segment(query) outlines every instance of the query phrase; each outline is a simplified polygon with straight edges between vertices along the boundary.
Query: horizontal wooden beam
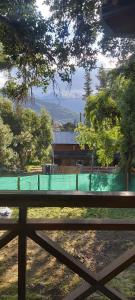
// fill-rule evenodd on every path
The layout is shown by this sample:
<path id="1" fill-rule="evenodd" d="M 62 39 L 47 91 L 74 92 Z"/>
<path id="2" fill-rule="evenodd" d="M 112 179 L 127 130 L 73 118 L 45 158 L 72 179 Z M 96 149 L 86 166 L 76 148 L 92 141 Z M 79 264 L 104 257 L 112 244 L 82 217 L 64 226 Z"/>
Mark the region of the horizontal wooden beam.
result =
<path id="1" fill-rule="evenodd" d="M 113 230 L 118 231 L 134 231 L 135 229 L 135 221 L 133 220 L 125 219 L 127 220 L 115 219 L 79 219 L 81 220 L 70 219 L 29 219 L 25 225 L 25 223 L 21 224 L 16 221 L 17 220 L 9 219 L 0 219 L 0 230 L 11 230 L 22 231 L 23 233 L 24 229 L 26 233 L 35 230 L 48 230 L 53 231 L 57 230 L 74 231 L 83 230 L 81 231 L 94 230 L 101 230 L 105 231 L 105 230 L 109 231 Z"/>
<path id="2" fill-rule="evenodd" d="M 135 193 L 133 192 L 93 192 L 67 191 L 69 192 L 57 191 L 4 191 L 0 191 L 0 206 L 19 207 L 76 207 L 92 207 L 115 208 L 135 208 Z"/>

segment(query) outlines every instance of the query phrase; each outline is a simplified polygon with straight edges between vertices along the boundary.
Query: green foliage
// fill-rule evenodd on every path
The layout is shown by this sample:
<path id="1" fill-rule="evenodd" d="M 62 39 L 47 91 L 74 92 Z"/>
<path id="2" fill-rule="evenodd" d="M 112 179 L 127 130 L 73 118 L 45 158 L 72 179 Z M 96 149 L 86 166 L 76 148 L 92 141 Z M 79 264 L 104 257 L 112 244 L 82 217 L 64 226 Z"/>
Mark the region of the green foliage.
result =
<path id="1" fill-rule="evenodd" d="M 134 165 L 135 161 L 135 89 L 134 78 L 135 71 L 134 64 L 134 56 L 131 56 L 128 61 L 117 68 L 107 73 L 106 83 L 105 88 L 100 89 L 96 96 L 92 96 L 88 98 L 85 109 L 86 123 L 85 125 L 79 125 L 77 129 L 78 135 L 78 141 L 82 146 L 87 145 L 91 149 L 95 149 L 99 162 L 104 165 L 110 164 L 113 160 L 113 154 L 119 152 L 121 157 L 121 166 L 125 173 L 129 172 Z"/>
<path id="2" fill-rule="evenodd" d="M 11 98 L 17 101 L 29 100 L 27 96 L 33 85 L 34 86 L 42 86 L 45 91 L 50 81 L 50 80 L 55 81 L 54 76 L 57 72 L 63 81 L 71 81 L 71 73 L 74 72 L 74 68 L 73 63 L 70 62 L 70 48 L 65 46 L 65 43 L 56 31 L 56 24 L 49 20 L 43 18 L 36 6 L 35 1 L 24 1 L 16 0 L 12 1 L 4 1 L 4 3 L 0 5 L 0 70 L 7 69 L 10 71 L 14 66 L 18 72 L 15 77 L 10 76 L 10 81 L 5 85 L 4 93 Z"/>
<path id="3" fill-rule="evenodd" d="M 57 35 L 59 37 L 61 33 L 61 38 L 65 42 L 65 46 L 69 47 L 72 46 L 70 50 L 72 56 L 76 58 L 78 65 L 86 68 L 92 66 L 97 58 L 97 53 L 101 52 L 108 55 L 119 58 L 119 60 L 125 61 L 130 54 L 134 54 L 135 50 L 135 40 L 134 36 L 130 37 L 123 37 L 117 36 L 115 32 L 113 34 L 113 31 L 108 33 L 104 21 L 102 17 L 102 4 L 106 1 L 102 0 L 69 0 L 65 1 L 61 0 L 45 0 L 45 3 L 49 4 L 51 8 L 52 15 L 51 20 L 55 20 Z M 70 33 L 72 28 L 72 35 Z M 124 1 L 120 1 L 121 3 Z"/>
<path id="4" fill-rule="evenodd" d="M 16 157 L 16 156 L 11 146 L 12 144 L 13 139 L 13 135 L 11 131 L 9 126 L 3 123 L 2 119 L 0 117 L 0 167 L 11 167 L 15 163 Z"/>
<path id="5" fill-rule="evenodd" d="M 65 44 L 65 57 L 67 60 L 67 53 L 70 53 L 71 57 L 75 57 L 78 65 L 86 68 L 91 66 L 95 63 L 96 59 L 96 52 L 93 46 L 95 43 L 97 37 L 97 33 L 100 27 L 99 16 L 100 1 L 96 1 L 90 0 L 91 1 L 81 0 L 82 1 L 74 0 L 70 0 L 66 1 L 60 0 L 45 0 L 46 4 L 50 5 L 50 9 L 52 13 L 51 21 L 55 23 L 55 28 L 57 36 L 58 41 L 61 40 L 61 45 Z M 72 29 L 72 34 L 70 33 Z"/>
<path id="6" fill-rule="evenodd" d="M 101 90 L 97 95 L 89 97 L 87 102 L 86 105 L 85 111 L 86 117 L 87 122 L 91 124 L 96 128 L 97 126 L 101 126 L 103 121 L 104 121 L 104 125 L 108 126 L 108 122 L 110 123 L 110 127 L 112 125 L 118 124 L 117 123 L 120 115 L 118 110 L 116 101 L 114 100 L 106 90 Z"/>
<path id="7" fill-rule="evenodd" d="M 1 129 L 2 127 L 5 132 L 5 139 L 4 136 L 4 132 L 1 130 L 1 144 L 3 139 L 4 139 L 5 146 L 1 145 L 2 149 L 4 148 L 6 152 L 2 152 L 4 156 L 6 154 L 7 159 L 5 160 L 2 155 L 0 160 L 3 160 L 3 164 L 7 166 L 8 164 L 11 166 L 10 162 L 15 155 L 17 161 L 14 161 L 14 166 L 24 169 L 26 165 L 33 161 L 37 161 L 40 163 L 50 161 L 51 149 L 52 132 L 51 131 L 51 121 L 50 117 L 46 111 L 44 110 L 38 115 L 30 109 L 26 109 L 19 106 L 14 108 L 11 101 L 4 100 L 0 99 L 0 112 L 1 122 L 5 122 L 0 124 Z"/>
<path id="8" fill-rule="evenodd" d="M 104 69 L 103 65 L 101 65 L 101 67 L 99 69 L 98 73 L 97 78 L 99 82 L 99 85 L 97 87 L 98 90 L 103 89 L 105 89 L 107 86 L 108 78 L 108 74 L 109 72 Z"/>
<path id="9" fill-rule="evenodd" d="M 87 69 L 85 72 L 85 77 L 84 88 L 84 92 L 85 92 L 83 96 L 83 99 L 86 100 L 88 96 L 89 97 L 91 95 L 92 91 L 91 85 L 92 81 L 90 75 L 90 73 Z"/>
<path id="10" fill-rule="evenodd" d="M 111 165 L 114 159 L 114 153 L 118 152 L 120 147 L 120 139 L 121 135 L 120 130 L 120 126 L 116 125 L 112 128 L 109 123 L 105 123 L 103 122 L 101 126 L 98 128 L 88 127 L 88 126 L 81 123 L 77 126 L 76 132 L 78 133 L 77 140 L 83 149 L 86 145 L 92 152 L 96 152 L 96 154 L 98 158 L 98 161 L 102 166 L 106 166 Z"/>
<path id="11" fill-rule="evenodd" d="M 78 133 L 77 139 L 81 147 L 88 146 L 90 150 L 95 151 L 97 155 L 99 163 L 104 166 L 108 166 L 113 162 L 114 158 L 114 153 L 118 152 L 120 148 L 120 142 L 121 136 L 119 118 L 119 112 L 117 106 L 117 104 L 112 98 L 106 91 L 102 90 L 95 96 L 90 96 L 87 101 L 85 110 L 86 112 L 86 123 L 85 125 L 81 123 L 78 126 L 76 130 Z"/>
<path id="12" fill-rule="evenodd" d="M 74 124 L 70 122 L 66 122 L 68 123 L 63 124 L 61 130 L 62 131 L 74 131 L 75 127 L 76 127 L 75 124 Z"/>
<path id="13" fill-rule="evenodd" d="M 57 72 L 63 81 L 71 82 L 72 74 L 75 70 L 76 66 L 83 67 L 89 71 L 95 64 L 97 57 L 100 47 L 105 52 L 111 52 L 114 56 L 127 58 L 127 54 L 133 54 L 135 49 L 134 44 L 134 39 L 119 39 L 112 35 L 111 37 L 106 35 L 101 17 L 101 12 L 102 0 L 80 0 L 70 0 L 66 1 L 60 0 L 45 0 L 44 2 L 48 4 L 52 13 L 50 19 L 44 19 L 36 6 L 36 1 L 28 0 L 30 1 L 16 0 L 11 1 L 5 0 L 0 6 L 0 70 L 6 69 L 11 70 L 14 66 L 17 71 L 16 77 L 10 79 L 5 86 L 4 93 L 17 101 L 26 101 L 29 99 L 28 94 L 32 90 L 32 86 L 42 86 L 45 91 L 51 79 L 55 84 L 55 75 Z M 102 80 L 101 87 L 105 85 L 103 70 L 100 70 L 99 76 Z M 99 35 L 101 39 L 99 42 Z"/>
<path id="14" fill-rule="evenodd" d="M 134 54 L 134 39 L 126 38 L 118 38 L 112 34 L 112 36 L 107 36 L 101 16 L 101 9 L 103 0 L 80 0 L 70 0 L 66 1 L 60 0 L 45 0 L 44 2 L 49 5 L 52 14 L 49 19 L 44 19 L 36 6 L 36 1 L 32 0 L 26 1 L 15 0 L 11 1 L 5 0 L 0 6 L 0 69 L 6 69 L 10 70 L 14 66 L 18 70 L 17 74 L 17 78 L 11 78 L 11 82 L 6 85 L 5 92 L 18 101 L 23 100 L 29 100 L 26 96 L 33 86 L 43 86 L 45 90 L 50 80 L 55 81 L 55 73 L 59 74 L 62 80 L 70 82 L 71 78 L 76 66 L 82 66 L 87 70 L 94 66 L 97 59 L 97 55 L 100 47 L 106 53 L 111 52 L 114 56 L 127 58 L 127 55 Z M 99 35 L 101 39 L 99 42 Z"/>
<path id="15" fill-rule="evenodd" d="M 127 171 L 129 171 L 134 162 L 135 158 L 135 86 L 134 81 L 130 79 L 126 79 L 123 77 L 119 76 L 116 81 L 119 81 L 119 88 L 117 92 L 117 101 L 119 109 L 121 116 L 121 121 L 120 123 L 122 136 L 121 143 L 121 155 L 122 161 L 121 159 L 122 167 Z"/>

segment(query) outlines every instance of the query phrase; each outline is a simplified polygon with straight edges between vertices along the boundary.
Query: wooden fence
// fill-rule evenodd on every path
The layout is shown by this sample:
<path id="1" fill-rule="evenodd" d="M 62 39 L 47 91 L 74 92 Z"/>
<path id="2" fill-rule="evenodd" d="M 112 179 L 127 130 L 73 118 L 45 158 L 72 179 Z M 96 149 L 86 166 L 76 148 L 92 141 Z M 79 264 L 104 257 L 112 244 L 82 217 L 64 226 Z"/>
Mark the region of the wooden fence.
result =
<path id="1" fill-rule="evenodd" d="M 106 267 L 98 274 L 93 273 L 71 255 L 61 248 L 42 231 L 47 230 L 98 230 L 120 230 L 135 231 L 135 220 L 127 220 L 84 219 L 79 220 L 71 219 L 27 219 L 27 209 L 31 207 L 81 207 L 85 207 L 89 208 L 93 207 L 108 208 L 135 208 L 135 193 L 128 192 L 112 193 L 95 193 L 71 192 L 42 192 L 44 191 L 31 192 L 23 191 L 9 192 L 2 191 L 4 192 L 0 192 L 0 206 L 19 207 L 19 216 L 18 220 L 6 219 L 0 219 L 0 230 L 8 230 L 0 239 L 0 249 L 3 247 L 16 237 L 18 237 L 18 300 L 26 300 L 26 262 L 27 242 L 27 238 L 29 238 L 60 261 L 63 264 L 69 268 L 86 281 L 83 284 L 77 288 L 64 298 L 64 300 L 83 300 L 97 291 L 99 291 L 110 299 L 119 300 L 127 299 L 122 294 L 109 286 L 108 282 L 135 262 L 135 247 L 127 251 L 122 255 L 113 261 L 110 265 Z"/>

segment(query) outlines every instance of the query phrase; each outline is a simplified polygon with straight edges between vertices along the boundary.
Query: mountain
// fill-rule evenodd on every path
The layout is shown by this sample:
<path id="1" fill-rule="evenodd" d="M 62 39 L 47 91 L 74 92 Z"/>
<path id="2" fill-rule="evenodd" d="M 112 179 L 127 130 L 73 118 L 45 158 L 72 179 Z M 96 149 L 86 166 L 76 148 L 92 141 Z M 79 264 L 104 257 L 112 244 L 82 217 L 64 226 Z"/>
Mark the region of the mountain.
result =
<path id="1" fill-rule="evenodd" d="M 72 77 L 72 81 L 71 85 L 62 82 L 58 76 L 56 78 L 56 83 L 54 87 L 51 83 L 45 94 L 42 89 L 43 88 L 39 88 L 33 87 L 33 101 L 26 104 L 25 106 L 31 108 L 37 112 L 41 111 L 41 108 L 45 108 L 49 112 L 51 116 L 54 121 L 60 121 L 61 123 L 72 122 L 74 123 L 80 121 L 80 113 L 84 115 L 85 100 L 82 100 L 84 81 L 84 70 L 78 67 L 76 73 Z M 94 92 L 97 84 L 96 72 L 94 69 L 91 73 L 92 83 L 92 88 Z M 16 70 L 14 68 L 13 72 L 13 76 L 17 75 L 16 74 Z M 3 85 L 2 77 L 0 79 L 0 84 Z M 6 81 L 6 77 L 3 79 Z"/>
<path id="2" fill-rule="evenodd" d="M 67 85 L 66 83 L 61 82 L 60 78 L 56 77 L 57 83 L 54 87 L 51 83 L 49 86 L 46 93 L 43 92 L 42 88 L 37 88 L 35 87 L 33 88 L 34 102 L 33 104 L 27 104 L 27 107 L 30 107 L 36 111 L 39 112 L 42 107 L 46 108 L 47 110 L 51 115 L 53 120 L 55 121 L 59 121 L 63 123 L 69 122 L 73 122 L 74 123 L 79 121 L 80 119 L 80 113 L 84 115 L 85 100 L 82 100 L 84 81 L 84 71 L 82 68 L 78 68 L 76 72 L 73 76 L 72 79 L 72 83 L 71 85 Z M 95 80 L 96 76 L 94 71 L 92 71 L 93 84 L 92 87 L 94 91 L 95 89 L 95 84 L 96 86 Z"/>
<path id="3" fill-rule="evenodd" d="M 62 123 L 65 123 L 70 122 L 75 123 L 79 122 L 80 117 L 80 113 L 69 109 L 64 106 L 63 106 L 52 101 L 48 102 L 47 100 L 43 101 L 41 101 L 41 99 L 36 98 L 35 101 L 35 103 L 27 103 L 26 106 L 36 111 L 36 112 L 40 112 L 41 109 L 44 108 L 49 112 L 51 116 L 54 121 L 58 121 Z"/>

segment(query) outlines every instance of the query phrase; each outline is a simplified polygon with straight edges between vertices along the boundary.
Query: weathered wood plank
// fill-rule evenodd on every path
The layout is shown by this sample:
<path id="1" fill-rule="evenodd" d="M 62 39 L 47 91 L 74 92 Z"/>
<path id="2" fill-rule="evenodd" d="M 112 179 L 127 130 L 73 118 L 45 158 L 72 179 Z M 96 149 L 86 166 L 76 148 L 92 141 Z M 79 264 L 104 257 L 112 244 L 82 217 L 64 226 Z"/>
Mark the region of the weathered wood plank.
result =
<path id="1" fill-rule="evenodd" d="M 135 208 L 135 193 L 131 192 L 93 192 L 83 192 L 77 191 L 73 192 L 73 191 L 68 192 L 58 191 L 0 191 L 0 206 L 5 206 L 5 205 L 13 207 L 18 207 L 22 205 L 26 207 L 93 207 L 116 208 Z"/>
<path id="2" fill-rule="evenodd" d="M 39 219 L 41 220 L 34 219 L 28 220 L 28 221 L 27 225 L 29 229 L 38 230 L 72 230 L 76 231 L 81 230 L 85 231 L 90 230 L 105 230 L 109 231 L 113 230 L 118 231 L 126 231 L 124 230 L 130 231 L 134 231 L 135 229 L 135 222 L 134 220 L 124 219 L 97 219 L 94 218 L 90 219 L 59 219 Z"/>
<path id="3" fill-rule="evenodd" d="M 105 231 L 105 230 L 109 231 L 113 230 L 118 231 L 134 231 L 135 229 L 135 221 L 130 219 L 124 219 L 126 220 L 120 219 L 97 219 L 93 218 L 91 219 L 60 219 L 28 219 L 27 223 L 19 223 L 18 221 L 11 219 L 0 219 L 0 230 L 15 230 L 19 232 L 25 230 L 25 231 L 44 230 L 66 230 L 64 231 L 72 230 L 76 231 L 80 230 L 84 231 L 91 230 L 101 230 Z"/>

